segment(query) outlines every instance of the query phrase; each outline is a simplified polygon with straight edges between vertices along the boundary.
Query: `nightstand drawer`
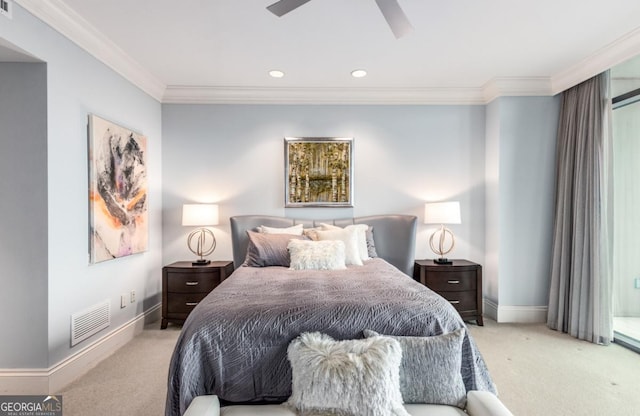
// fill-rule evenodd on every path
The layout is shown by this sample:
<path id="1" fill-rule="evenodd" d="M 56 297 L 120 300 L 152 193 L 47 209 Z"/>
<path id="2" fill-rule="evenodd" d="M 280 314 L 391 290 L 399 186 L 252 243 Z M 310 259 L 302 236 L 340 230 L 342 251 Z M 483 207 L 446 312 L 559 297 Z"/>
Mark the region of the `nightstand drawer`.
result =
<path id="1" fill-rule="evenodd" d="M 167 275 L 167 291 L 173 293 L 207 293 L 214 289 L 220 282 L 220 272 L 216 270 L 207 270 L 207 273 L 168 272 Z"/>
<path id="2" fill-rule="evenodd" d="M 191 262 L 181 261 L 163 267 L 162 274 L 162 316 L 161 329 L 165 329 L 170 322 L 182 325 L 194 307 L 233 272 L 233 261 L 213 261 L 205 265 L 195 265 Z"/>
<path id="3" fill-rule="evenodd" d="M 167 308 L 167 312 L 171 314 L 176 313 L 182 313 L 186 314 L 190 313 L 193 309 L 207 294 L 174 294 L 168 299 Z"/>
<path id="4" fill-rule="evenodd" d="M 476 310 L 479 308 L 477 307 L 476 292 L 474 291 L 467 291 L 465 292 L 439 292 L 439 294 L 451 303 L 459 312 L 466 311 Z"/>
<path id="5" fill-rule="evenodd" d="M 426 286 L 437 292 L 444 291 L 476 291 L 476 270 L 462 271 L 452 270 L 454 271 L 440 271 L 436 273 L 431 273 L 427 272 L 426 277 Z"/>
<path id="6" fill-rule="evenodd" d="M 464 320 L 474 319 L 479 326 L 483 326 L 482 309 L 482 265 L 461 259 L 454 259 L 447 263 L 438 263 L 431 260 L 416 260 L 414 266 L 414 279 L 418 281 L 446 299 L 453 305 Z"/>

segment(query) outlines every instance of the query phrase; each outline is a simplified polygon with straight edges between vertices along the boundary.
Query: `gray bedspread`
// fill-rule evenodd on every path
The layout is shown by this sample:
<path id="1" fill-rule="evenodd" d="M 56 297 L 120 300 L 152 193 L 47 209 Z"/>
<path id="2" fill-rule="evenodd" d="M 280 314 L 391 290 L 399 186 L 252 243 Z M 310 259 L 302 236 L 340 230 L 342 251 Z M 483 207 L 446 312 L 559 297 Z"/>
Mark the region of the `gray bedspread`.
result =
<path id="1" fill-rule="evenodd" d="M 364 328 L 383 334 L 425 336 L 451 332 L 465 325 L 453 307 L 441 297 L 381 259 L 371 259 L 360 267 L 354 266 L 338 271 L 295 271 L 280 267 L 257 268 L 241 267 L 206 297 L 191 313 L 184 325 L 170 363 L 166 409 L 166 416 L 182 415 L 195 395 L 216 394 L 223 400 L 235 402 L 285 401 L 291 393 L 291 371 L 286 352 L 288 343 L 304 331 L 321 331 L 336 339 L 362 338 Z M 467 389 L 496 391 L 485 364 L 471 337 L 467 334 L 463 347 L 462 375 Z"/>

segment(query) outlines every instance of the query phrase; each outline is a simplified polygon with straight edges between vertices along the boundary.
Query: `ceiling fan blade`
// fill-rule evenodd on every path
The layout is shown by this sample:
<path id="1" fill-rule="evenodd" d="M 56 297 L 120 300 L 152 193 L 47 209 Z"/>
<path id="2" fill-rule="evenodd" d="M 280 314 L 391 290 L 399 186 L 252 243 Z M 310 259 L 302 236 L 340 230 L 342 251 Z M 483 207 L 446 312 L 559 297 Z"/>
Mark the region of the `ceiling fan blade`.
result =
<path id="1" fill-rule="evenodd" d="M 310 1 L 311 0 L 281 0 L 274 3 L 267 7 L 268 10 L 277 16 L 280 17 L 289 12 L 301 6 Z"/>
<path id="2" fill-rule="evenodd" d="M 398 3 L 398 0 L 375 0 L 378 6 L 385 18 L 396 38 L 400 38 L 405 35 L 413 31 L 413 27 Z"/>

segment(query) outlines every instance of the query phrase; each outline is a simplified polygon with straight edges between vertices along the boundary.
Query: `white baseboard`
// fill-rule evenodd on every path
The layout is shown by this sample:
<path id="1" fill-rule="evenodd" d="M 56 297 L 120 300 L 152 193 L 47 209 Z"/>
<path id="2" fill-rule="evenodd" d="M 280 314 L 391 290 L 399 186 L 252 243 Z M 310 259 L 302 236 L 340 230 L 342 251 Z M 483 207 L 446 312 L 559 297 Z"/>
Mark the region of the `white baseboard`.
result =
<path id="1" fill-rule="evenodd" d="M 150 322 L 160 319 L 162 305 L 158 304 L 135 318 L 57 364 L 47 369 L 0 369 L 0 395 L 31 395 L 56 394 L 73 381 L 87 372 L 142 332 L 146 322 Z"/>
<path id="2" fill-rule="evenodd" d="M 494 302 L 488 299 L 484 298 L 483 299 L 483 316 L 491 319 L 497 322 L 498 322 L 498 305 Z"/>
<path id="3" fill-rule="evenodd" d="M 2 369 L 0 372 L 0 395 L 39 395 L 48 394 L 49 390 L 49 373 L 47 369 Z"/>
<path id="4" fill-rule="evenodd" d="M 494 320 L 499 323 L 543 323 L 547 322 L 547 316 L 548 306 L 510 306 L 500 305 L 488 299 L 484 299 L 484 315 Z"/>

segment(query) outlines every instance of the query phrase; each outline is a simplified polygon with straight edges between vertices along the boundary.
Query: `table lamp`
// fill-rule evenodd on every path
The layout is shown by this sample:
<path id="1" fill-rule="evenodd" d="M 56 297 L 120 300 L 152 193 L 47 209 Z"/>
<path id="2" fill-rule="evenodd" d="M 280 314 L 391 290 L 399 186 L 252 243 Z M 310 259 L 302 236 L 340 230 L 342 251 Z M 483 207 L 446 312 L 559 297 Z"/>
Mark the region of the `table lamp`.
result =
<path id="1" fill-rule="evenodd" d="M 455 240 L 453 232 L 444 226 L 444 224 L 461 224 L 460 205 L 458 201 L 449 202 L 425 203 L 425 224 L 440 224 L 440 228 L 433 233 L 429 240 L 429 244 L 432 251 L 439 256 L 434 262 L 438 264 L 451 264 L 453 263 L 444 256 L 454 248 Z M 447 235 L 450 235 L 450 241 L 447 242 Z M 438 243 L 437 248 L 435 244 L 436 239 Z"/>
<path id="2" fill-rule="evenodd" d="M 219 224 L 219 212 L 218 205 L 212 204 L 184 204 L 182 212 L 182 226 L 199 226 L 200 228 L 191 232 L 188 237 L 187 243 L 189 250 L 200 257 L 195 261 L 191 263 L 195 266 L 211 264 L 209 260 L 203 258 L 209 255 L 216 249 L 216 241 L 213 232 L 205 227 Z"/>

